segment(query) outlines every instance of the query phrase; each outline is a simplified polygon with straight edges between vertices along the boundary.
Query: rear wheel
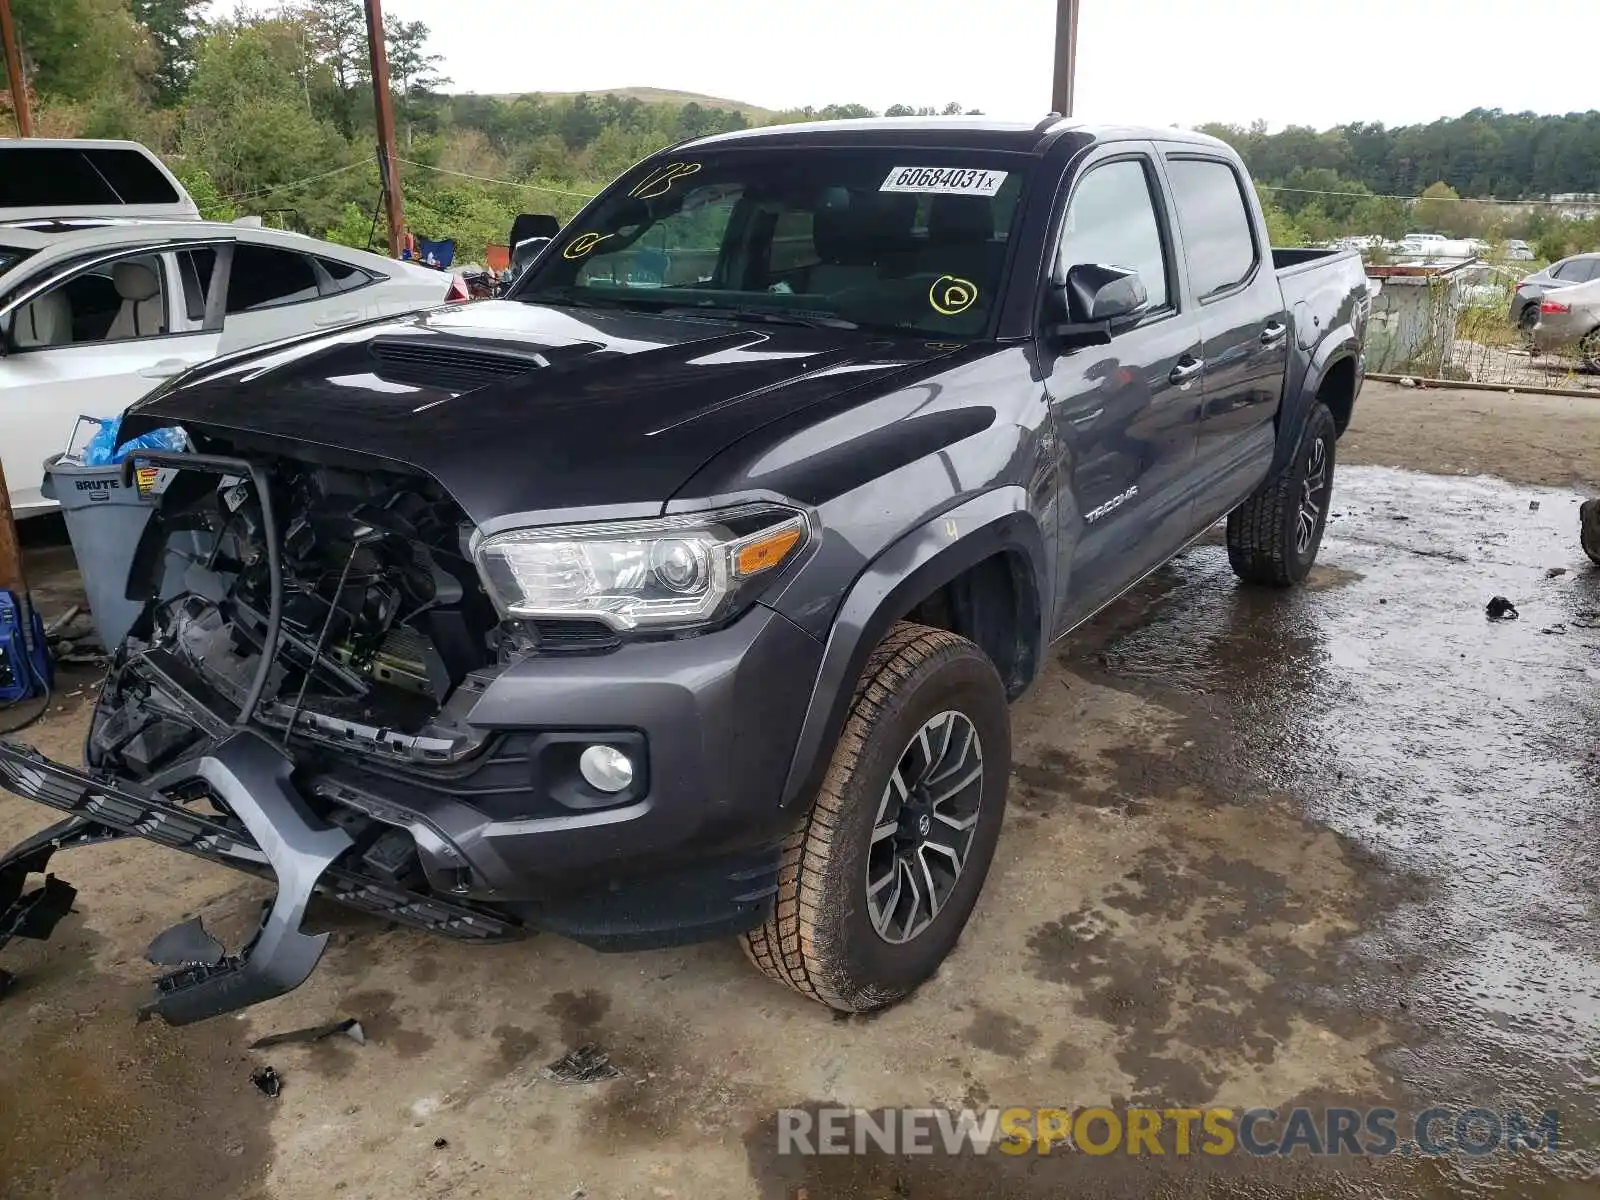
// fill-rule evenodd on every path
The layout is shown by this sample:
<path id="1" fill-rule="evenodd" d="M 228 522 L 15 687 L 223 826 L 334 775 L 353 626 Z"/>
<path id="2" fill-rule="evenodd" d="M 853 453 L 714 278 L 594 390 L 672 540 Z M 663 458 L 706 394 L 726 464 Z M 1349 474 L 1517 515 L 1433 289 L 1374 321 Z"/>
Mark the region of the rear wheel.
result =
<path id="1" fill-rule="evenodd" d="M 1303 582 L 1314 563 L 1325 528 L 1333 481 L 1337 425 L 1328 407 L 1318 400 L 1305 421 L 1296 448 L 1288 460 L 1227 518 L 1227 543 L 1229 562 L 1237 576 L 1248 582 L 1284 587 Z"/>
<path id="2" fill-rule="evenodd" d="M 1527 305 L 1522 309 L 1518 317 L 1517 324 L 1518 329 L 1525 337 L 1530 336 L 1534 327 L 1539 322 L 1539 308 L 1536 303 Z"/>
<path id="3" fill-rule="evenodd" d="M 931 976 L 956 944 L 984 884 L 1002 821 L 1009 773 L 1010 735 L 1006 693 L 993 665 L 974 644 L 950 633 L 902 621 L 875 650 L 856 689 L 853 704 L 818 798 L 785 845 L 774 913 L 741 941 L 752 962 L 772 979 L 839 1011 L 865 1011 L 895 1003 Z"/>

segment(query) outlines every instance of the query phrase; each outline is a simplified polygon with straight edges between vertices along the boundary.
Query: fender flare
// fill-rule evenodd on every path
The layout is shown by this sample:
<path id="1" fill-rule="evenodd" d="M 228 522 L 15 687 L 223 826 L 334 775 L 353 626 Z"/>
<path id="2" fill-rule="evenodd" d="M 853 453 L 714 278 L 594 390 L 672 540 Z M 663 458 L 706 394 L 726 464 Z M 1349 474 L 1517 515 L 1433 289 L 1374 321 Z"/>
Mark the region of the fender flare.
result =
<path id="1" fill-rule="evenodd" d="M 1033 596 L 1021 596 L 1020 610 L 1031 627 L 1024 631 L 1032 640 L 1034 670 L 1048 640 L 1049 602 L 1054 573 L 1045 548 L 1045 540 L 1024 487 L 1012 485 L 991 491 L 958 505 L 906 533 L 870 562 L 854 580 L 835 616 L 779 803 L 786 810 L 809 803 L 819 788 L 852 702 L 855 686 L 871 654 L 892 626 L 927 596 L 981 562 L 1003 551 L 1019 556 L 1033 578 Z"/>
<path id="2" fill-rule="evenodd" d="M 1277 427 L 1277 444 L 1271 469 L 1274 473 L 1284 467 L 1292 455 L 1301 428 L 1329 372 L 1339 362 L 1349 358 L 1360 363 L 1361 341 L 1353 326 L 1346 324 L 1330 331 L 1318 344 L 1293 396 L 1286 396 L 1280 409 Z"/>

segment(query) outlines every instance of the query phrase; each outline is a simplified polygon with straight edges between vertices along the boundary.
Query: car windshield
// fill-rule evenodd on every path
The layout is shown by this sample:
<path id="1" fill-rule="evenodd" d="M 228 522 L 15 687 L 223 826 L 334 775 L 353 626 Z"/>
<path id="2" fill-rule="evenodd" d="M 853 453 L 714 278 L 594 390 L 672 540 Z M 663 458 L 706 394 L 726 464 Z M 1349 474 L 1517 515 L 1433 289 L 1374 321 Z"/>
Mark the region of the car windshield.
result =
<path id="1" fill-rule="evenodd" d="M 819 148 L 784 152 L 729 149 L 653 159 L 625 175 L 555 240 L 555 245 L 523 279 L 513 295 L 528 302 L 590 305 L 768 321 L 897 330 L 936 337 L 975 337 L 985 333 L 1000 296 L 1008 241 L 1032 159 L 1014 154 L 945 150 Z"/>

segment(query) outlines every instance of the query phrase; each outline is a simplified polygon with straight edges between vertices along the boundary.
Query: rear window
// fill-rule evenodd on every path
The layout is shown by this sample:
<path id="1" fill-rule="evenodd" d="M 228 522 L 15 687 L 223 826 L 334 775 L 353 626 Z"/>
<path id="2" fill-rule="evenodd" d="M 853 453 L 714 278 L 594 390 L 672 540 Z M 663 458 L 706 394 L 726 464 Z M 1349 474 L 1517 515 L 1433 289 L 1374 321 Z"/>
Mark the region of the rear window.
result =
<path id="1" fill-rule="evenodd" d="M 373 276 L 358 267 L 330 258 L 318 257 L 316 261 L 328 275 L 335 292 L 352 291 L 364 286 L 373 281 Z"/>
<path id="2" fill-rule="evenodd" d="M 1194 294 L 1201 299 L 1224 291 L 1244 281 L 1255 267 L 1256 253 L 1250 218 L 1237 173 L 1224 162 L 1196 159 L 1170 159 L 1168 166 Z"/>
<path id="3" fill-rule="evenodd" d="M 84 149 L 60 147 L 7 147 L 0 154 L 0 207 L 25 207 L 179 203 L 180 196 L 155 164 L 138 151 L 126 149 Z"/>
<path id="4" fill-rule="evenodd" d="M 243 243 L 235 247 L 226 299 L 226 313 L 233 314 L 284 304 L 316 299 L 319 294 L 316 277 L 309 258 L 293 252 Z"/>

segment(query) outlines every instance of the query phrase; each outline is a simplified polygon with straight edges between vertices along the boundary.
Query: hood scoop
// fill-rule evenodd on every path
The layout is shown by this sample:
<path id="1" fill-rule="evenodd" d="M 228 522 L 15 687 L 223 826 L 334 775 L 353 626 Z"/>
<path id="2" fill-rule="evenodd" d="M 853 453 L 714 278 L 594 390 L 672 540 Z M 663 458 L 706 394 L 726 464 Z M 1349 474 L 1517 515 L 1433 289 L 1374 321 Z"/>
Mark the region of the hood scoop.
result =
<path id="1" fill-rule="evenodd" d="M 441 388 L 460 394 L 510 378 L 542 370 L 559 370 L 604 350 L 600 343 L 580 342 L 551 347 L 497 345 L 481 348 L 436 338 L 377 337 L 367 345 L 368 355 L 376 362 L 375 373 L 393 382 Z"/>

